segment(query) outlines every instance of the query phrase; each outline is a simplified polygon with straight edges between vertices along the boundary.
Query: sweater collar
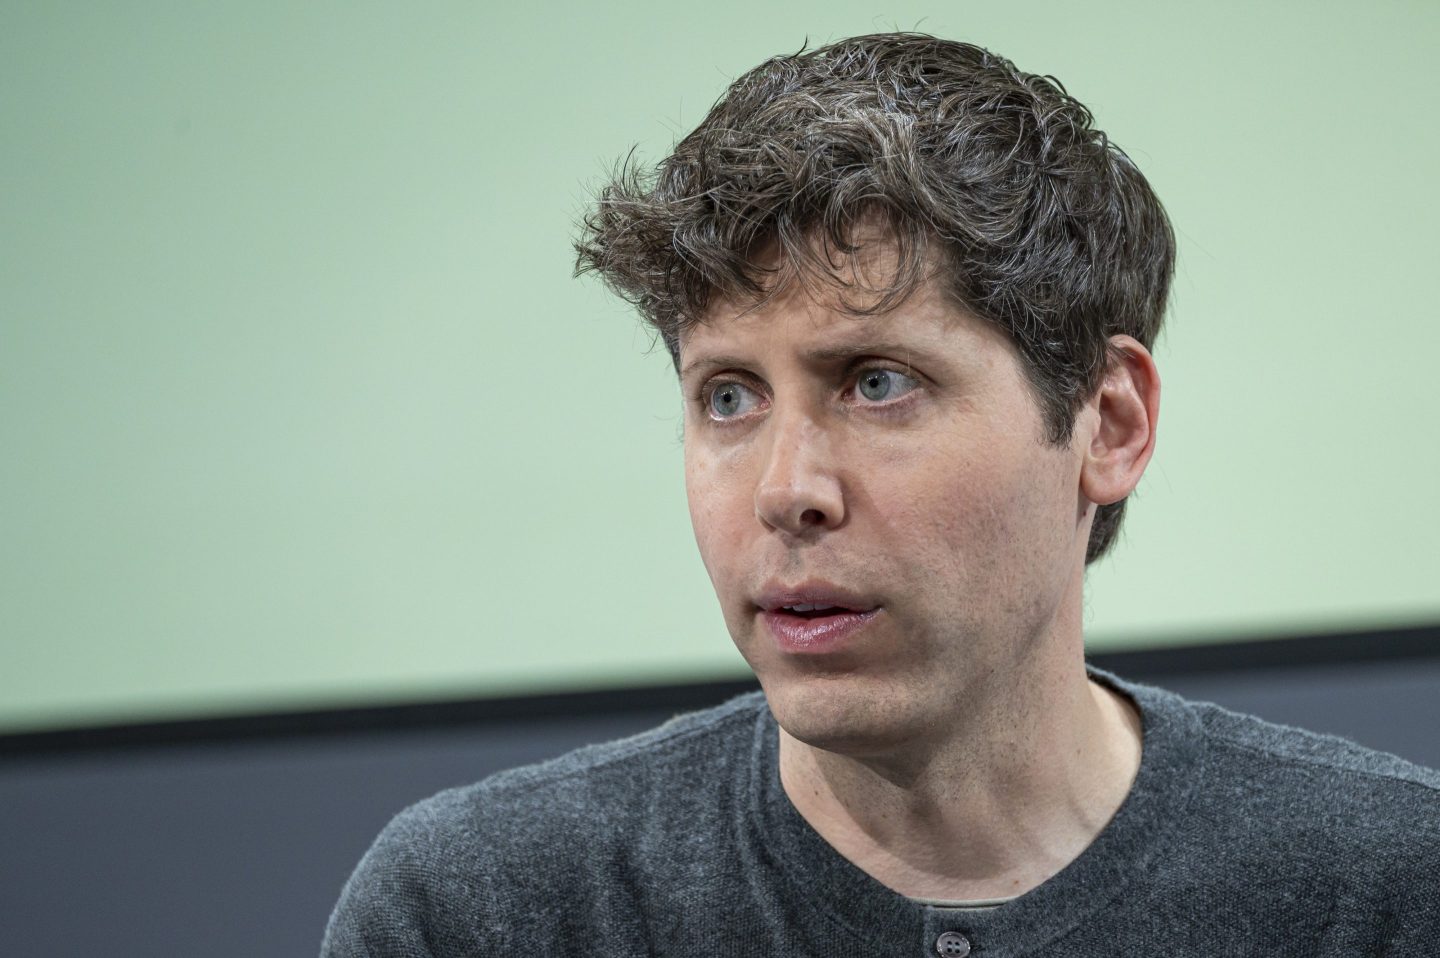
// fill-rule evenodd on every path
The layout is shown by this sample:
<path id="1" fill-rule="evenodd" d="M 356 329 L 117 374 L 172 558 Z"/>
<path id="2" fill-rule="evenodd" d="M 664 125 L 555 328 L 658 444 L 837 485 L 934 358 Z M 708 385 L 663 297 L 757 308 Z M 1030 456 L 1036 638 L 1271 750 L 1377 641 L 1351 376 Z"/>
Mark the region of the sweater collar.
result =
<path id="1" fill-rule="evenodd" d="M 1026 953 L 1062 936 L 1111 903 L 1165 855 L 1173 824 L 1182 820 L 1195 783 L 1203 777 L 1204 741 L 1198 720 L 1184 699 L 1163 690 L 1126 681 L 1090 666 L 1090 677 L 1134 701 L 1142 720 L 1142 758 L 1134 783 L 1118 811 L 1096 838 L 1076 859 L 1041 885 L 1003 905 L 990 910 L 962 911 L 918 903 L 887 888 L 840 855 L 805 821 L 782 790 L 778 764 L 778 726 L 761 698 L 750 762 L 750 819 L 760 846 L 774 867 L 775 880 L 790 884 L 784 896 L 806 903 L 816 916 L 866 942 L 876 955 L 934 955 L 938 936 L 957 931 L 988 958 Z"/>

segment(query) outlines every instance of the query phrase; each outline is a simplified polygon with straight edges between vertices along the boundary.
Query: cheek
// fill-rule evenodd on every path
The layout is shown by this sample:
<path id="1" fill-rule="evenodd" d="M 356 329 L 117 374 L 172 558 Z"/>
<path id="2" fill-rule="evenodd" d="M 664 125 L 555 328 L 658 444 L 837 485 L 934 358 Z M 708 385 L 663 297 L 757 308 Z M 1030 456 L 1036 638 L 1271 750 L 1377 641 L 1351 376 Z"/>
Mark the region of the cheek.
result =
<path id="1" fill-rule="evenodd" d="M 746 497 L 744 485 L 732 464 L 710 453 L 686 446 L 684 462 L 686 493 L 694 535 L 703 563 L 717 587 L 722 583 L 726 561 L 735 555 L 745 520 L 753 510 L 752 500 Z"/>
<path id="2" fill-rule="evenodd" d="M 965 595 L 967 604 L 992 600 L 1008 605 L 1033 586 L 1034 576 L 1056 559 L 1068 557 L 1067 545 L 1073 524 L 1074 496 L 1066 493 L 1068 463 L 1058 455 L 1006 455 L 1001 443 L 988 448 L 889 459 L 882 473 L 873 473 L 866 498 L 888 543 L 884 551 L 901 560 L 912 575 L 951 586 L 935 592 L 937 598 Z"/>
<path id="3" fill-rule="evenodd" d="M 968 566 L 971 561 L 994 552 L 987 545 L 1004 536 L 994 495 L 1002 481 L 993 466 L 969 456 L 932 454 L 889 458 L 881 472 L 872 471 L 866 500 L 891 544 L 886 551 L 916 569 L 954 572 Z"/>

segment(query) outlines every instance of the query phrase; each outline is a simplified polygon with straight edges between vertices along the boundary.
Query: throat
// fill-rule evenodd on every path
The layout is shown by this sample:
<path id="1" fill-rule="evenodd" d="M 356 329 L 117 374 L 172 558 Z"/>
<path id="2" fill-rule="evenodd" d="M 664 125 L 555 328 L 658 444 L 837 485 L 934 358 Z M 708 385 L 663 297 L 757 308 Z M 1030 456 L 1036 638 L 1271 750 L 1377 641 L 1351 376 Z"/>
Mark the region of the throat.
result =
<path id="1" fill-rule="evenodd" d="M 1075 715 L 1066 710 L 1059 728 L 993 734 L 900 770 L 889 755 L 876 760 L 848 756 L 808 745 L 780 730 L 780 781 L 796 810 L 835 849 L 881 883 L 906 897 L 949 900 L 1004 898 L 1023 894 L 1058 873 L 1090 846 L 1119 810 L 1139 770 L 1139 715 L 1123 697 L 1087 682 L 1075 699 Z"/>

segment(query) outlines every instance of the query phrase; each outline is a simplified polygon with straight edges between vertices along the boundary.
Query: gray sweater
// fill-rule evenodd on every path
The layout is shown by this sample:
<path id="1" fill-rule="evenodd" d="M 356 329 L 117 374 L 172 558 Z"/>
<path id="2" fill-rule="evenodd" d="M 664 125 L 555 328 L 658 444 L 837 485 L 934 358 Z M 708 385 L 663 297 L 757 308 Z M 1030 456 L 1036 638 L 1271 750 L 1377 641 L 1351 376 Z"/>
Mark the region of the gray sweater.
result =
<path id="1" fill-rule="evenodd" d="M 400 813 L 381 834 L 346 885 L 324 936 L 325 958 L 449 958 L 461 956 L 814 956 L 818 958 L 1076 956 L 1440 956 L 1440 774 L 1348 742 L 1275 725 L 1093 671 L 1093 676 L 1134 699 L 1143 717 L 1143 759 L 1133 789 L 1112 821 L 1075 861 L 1032 892 L 990 910 L 962 910 L 912 902 L 875 881 L 827 845 L 795 811 L 778 782 L 776 725 L 759 693 L 674 720 L 655 730 L 441 793 Z"/>

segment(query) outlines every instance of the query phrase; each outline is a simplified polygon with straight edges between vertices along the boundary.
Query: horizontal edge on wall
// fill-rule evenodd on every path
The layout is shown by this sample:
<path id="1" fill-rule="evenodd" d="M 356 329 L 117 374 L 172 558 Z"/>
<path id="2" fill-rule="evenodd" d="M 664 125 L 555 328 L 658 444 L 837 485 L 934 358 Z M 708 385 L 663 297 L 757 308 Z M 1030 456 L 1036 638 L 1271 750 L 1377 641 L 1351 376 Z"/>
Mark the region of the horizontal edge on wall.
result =
<path id="1" fill-rule="evenodd" d="M 266 741 L 404 731 L 424 731 L 498 723 L 634 713 L 644 711 L 684 711 L 708 707 L 758 687 L 753 677 L 728 680 L 384 705 L 262 713 L 72 728 L 0 735 L 0 756 L 31 756 L 243 741 Z M 1417 627 L 1093 653 L 1088 659 L 1095 665 L 1136 681 L 1163 681 L 1166 677 L 1342 665 L 1421 658 L 1440 658 L 1439 624 Z"/>

